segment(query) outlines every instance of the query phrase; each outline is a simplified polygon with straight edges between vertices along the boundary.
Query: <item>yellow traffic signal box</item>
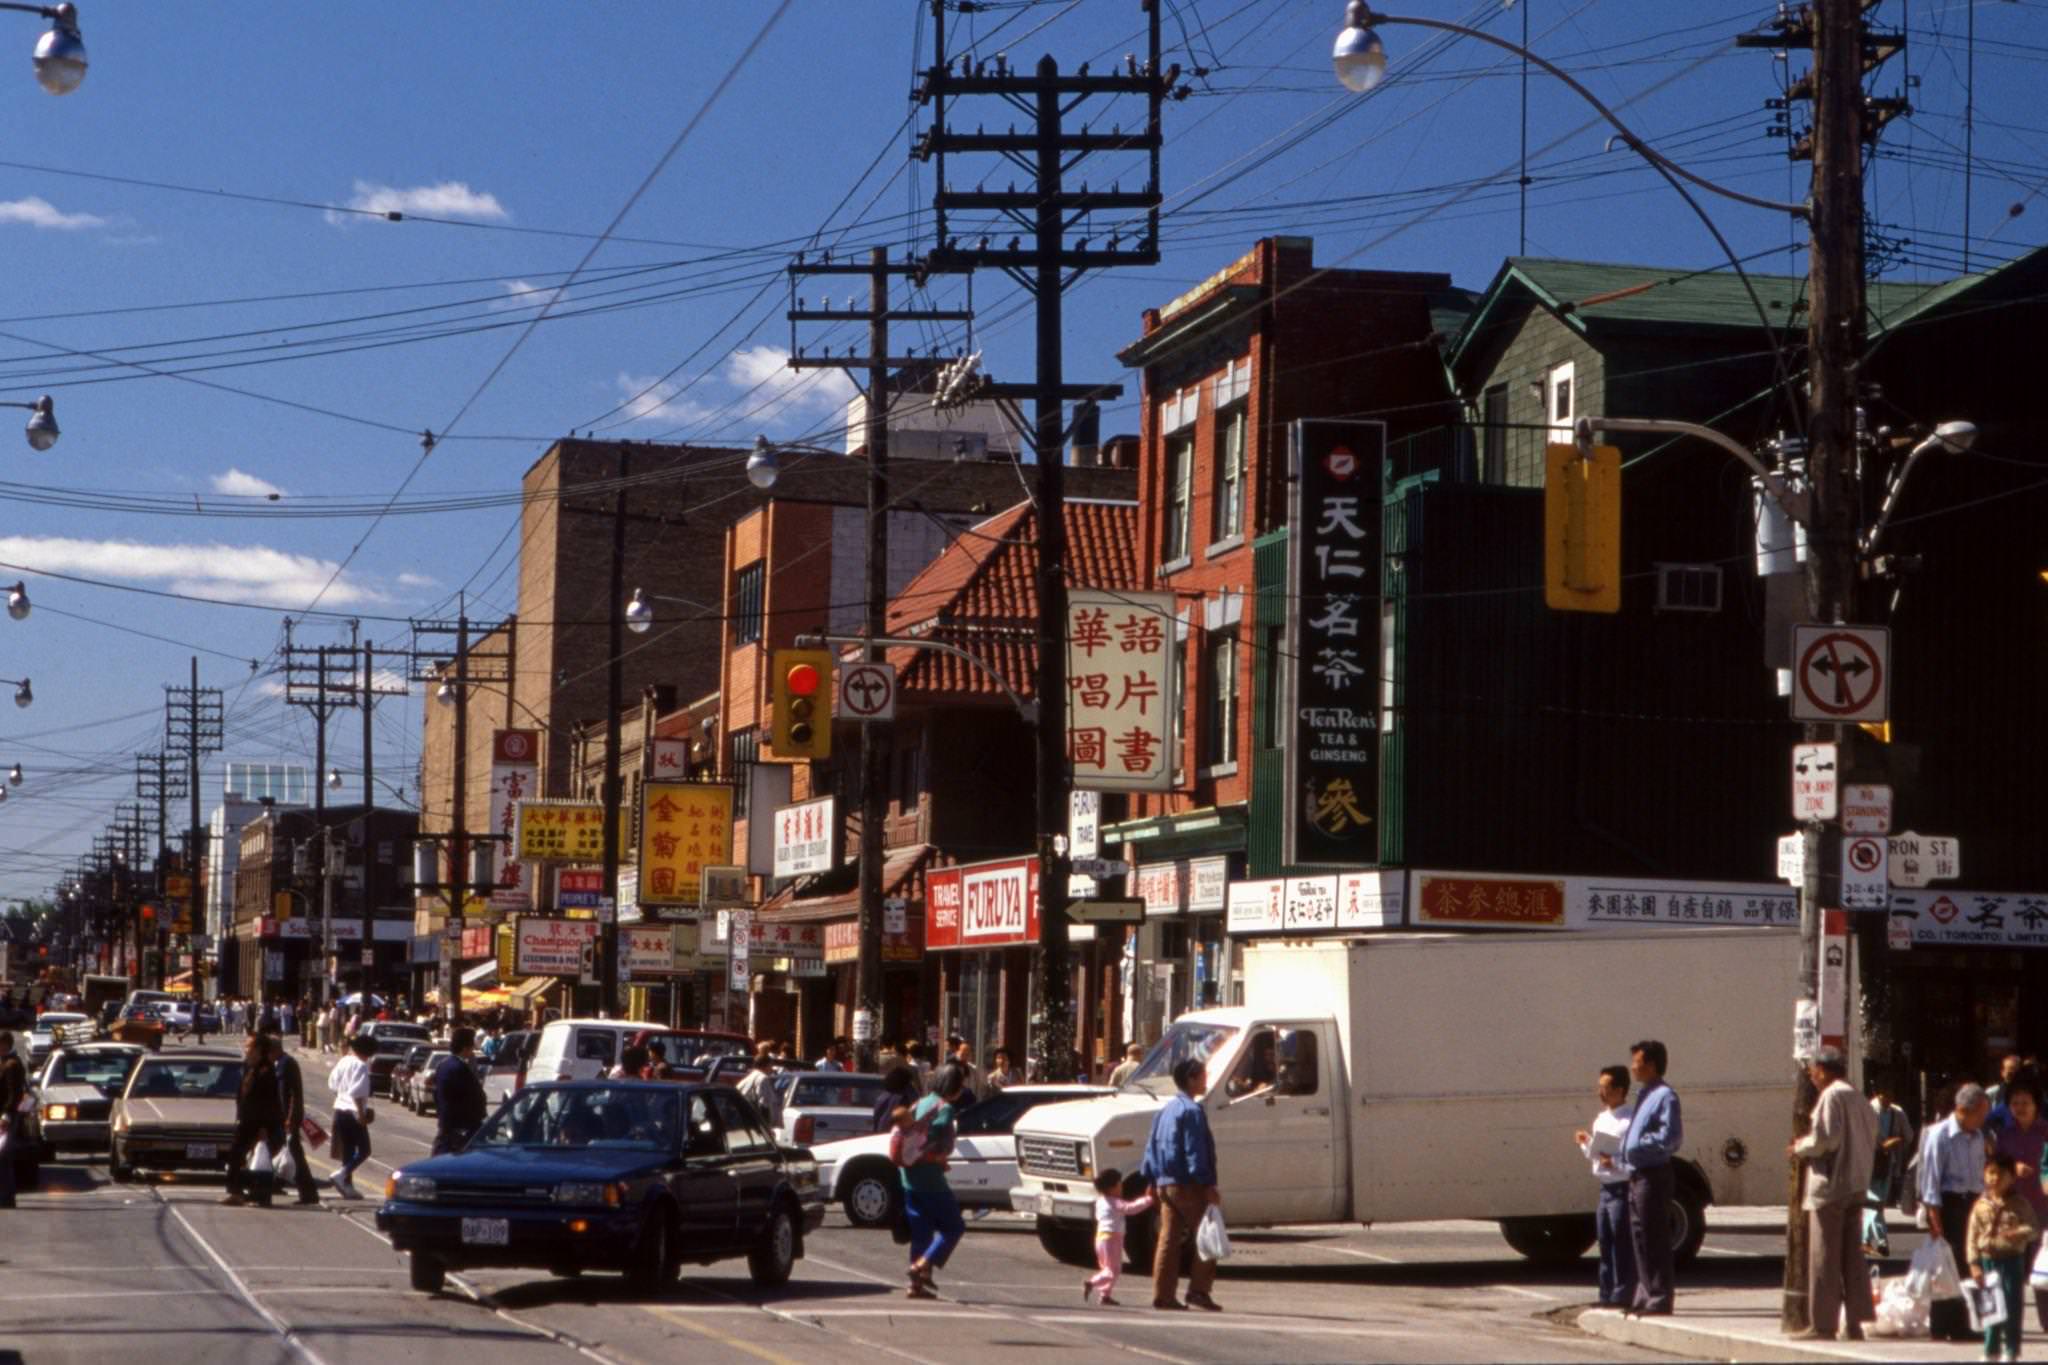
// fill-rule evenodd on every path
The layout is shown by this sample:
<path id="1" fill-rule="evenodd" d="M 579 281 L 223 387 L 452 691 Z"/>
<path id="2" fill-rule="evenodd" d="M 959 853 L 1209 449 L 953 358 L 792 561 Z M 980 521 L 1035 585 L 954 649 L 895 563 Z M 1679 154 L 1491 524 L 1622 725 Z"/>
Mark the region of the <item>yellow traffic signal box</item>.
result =
<path id="1" fill-rule="evenodd" d="M 1584 456 L 1575 445 L 1551 444 L 1546 451 L 1545 514 L 1545 604 L 1554 610 L 1614 613 L 1621 609 L 1621 455 L 1615 446 L 1594 446 Z"/>
<path id="2" fill-rule="evenodd" d="M 788 760 L 820 760 L 830 757 L 832 736 L 831 697 L 834 658 L 829 650 L 783 649 L 774 651 L 771 660 L 772 711 L 771 747 L 776 758 Z"/>

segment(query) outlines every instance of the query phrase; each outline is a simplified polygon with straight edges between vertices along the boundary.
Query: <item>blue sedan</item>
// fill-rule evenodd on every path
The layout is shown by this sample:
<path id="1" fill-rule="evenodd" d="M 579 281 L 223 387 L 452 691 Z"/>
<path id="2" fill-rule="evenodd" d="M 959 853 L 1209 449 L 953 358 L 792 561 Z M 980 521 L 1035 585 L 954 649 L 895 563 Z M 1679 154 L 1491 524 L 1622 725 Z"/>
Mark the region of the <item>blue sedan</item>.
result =
<path id="1" fill-rule="evenodd" d="M 480 1266 L 535 1267 L 570 1276 L 589 1269 L 623 1271 L 637 1291 L 654 1292 L 674 1282 L 683 1266 L 745 1256 L 755 1283 L 768 1288 L 787 1282 L 807 1234 L 822 1224 L 825 1198 L 809 1151 L 778 1146 L 758 1110 L 730 1086 L 631 1081 L 532 1083 L 503 1104 L 462 1151 L 405 1165 L 390 1177 L 376 1223 L 409 1258 L 411 1285 L 422 1293 L 438 1292 L 448 1271 Z"/>

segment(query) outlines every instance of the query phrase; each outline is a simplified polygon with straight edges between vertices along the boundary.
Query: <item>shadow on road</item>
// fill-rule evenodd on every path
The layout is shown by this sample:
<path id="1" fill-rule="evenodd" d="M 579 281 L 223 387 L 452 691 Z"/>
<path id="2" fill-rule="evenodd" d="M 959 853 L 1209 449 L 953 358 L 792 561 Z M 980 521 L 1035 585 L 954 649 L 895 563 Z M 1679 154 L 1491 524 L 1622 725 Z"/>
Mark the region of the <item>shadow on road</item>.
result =
<path id="1" fill-rule="evenodd" d="M 858 1301 L 901 1296 L 893 1287 L 865 1282 L 810 1278 L 774 1291 L 759 1291 L 745 1277 L 719 1280 L 688 1278 L 669 1290 L 651 1295 L 634 1291 L 622 1276 L 595 1274 L 571 1279 L 540 1279 L 488 1290 L 487 1297 L 494 1305 L 513 1310 L 542 1308 L 555 1305 L 652 1304 L 701 1302 L 707 1297 L 769 1308 L 786 1303 L 816 1304 L 820 1300 Z"/>

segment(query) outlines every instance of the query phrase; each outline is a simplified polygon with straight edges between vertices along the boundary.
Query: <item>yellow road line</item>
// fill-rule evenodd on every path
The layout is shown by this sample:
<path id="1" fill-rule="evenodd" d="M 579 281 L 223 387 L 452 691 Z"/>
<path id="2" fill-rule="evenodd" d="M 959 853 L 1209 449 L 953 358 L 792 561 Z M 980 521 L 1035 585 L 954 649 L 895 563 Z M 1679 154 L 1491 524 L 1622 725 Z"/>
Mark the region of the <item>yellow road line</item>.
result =
<path id="1" fill-rule="evenodd" d="M 777 1365 L 804 1365 L 796 1359 L 726 1334 L 665 1307 L 646 1306 L 645 1311 L 669 1322 L 733 1349 Z"/>

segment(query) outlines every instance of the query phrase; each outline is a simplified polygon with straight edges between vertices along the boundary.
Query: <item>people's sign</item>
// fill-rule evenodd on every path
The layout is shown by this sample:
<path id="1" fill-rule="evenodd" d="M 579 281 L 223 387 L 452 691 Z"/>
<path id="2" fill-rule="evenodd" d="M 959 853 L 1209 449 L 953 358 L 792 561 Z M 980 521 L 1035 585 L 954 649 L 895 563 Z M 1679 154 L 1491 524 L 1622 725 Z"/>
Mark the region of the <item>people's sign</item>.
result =
<path id="1" fill-rule="evenodd" d="M 1380 860 L 1378 832 L 1382 485 L 1387 440 L 1384 422 L 1296 421 L 1290 429 L 1294 473 L 1290 521 L 1287 638 L 1293 658 L 1285 673 L 1289 688 L 1282 860 L 1296 865 L 1375 864 Z"/>
<path id="2" fill-rule="evenodd" d="M 604 810 L 601 804 L 552 800 L 517 802 L 517 845 L 521 859 L 531 861 L 561 861 L 589 864 L 603 861 Z"/>
<path id="3" fill-rule="evenodd" d="M 1067 709 L 1068 757 L 1075 787 L 1101 791 L 1157 791 L 1171 788 L 1176 757 L 1172 750 L 1173 719 L 1180 700 L 1174 692 L 1175 600 L 1172 593 L 1108 590 L 1077 586 L 1069 591 L 1067 633 Z"/>

